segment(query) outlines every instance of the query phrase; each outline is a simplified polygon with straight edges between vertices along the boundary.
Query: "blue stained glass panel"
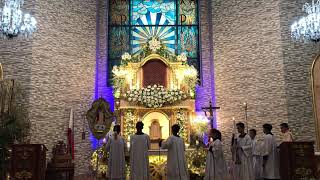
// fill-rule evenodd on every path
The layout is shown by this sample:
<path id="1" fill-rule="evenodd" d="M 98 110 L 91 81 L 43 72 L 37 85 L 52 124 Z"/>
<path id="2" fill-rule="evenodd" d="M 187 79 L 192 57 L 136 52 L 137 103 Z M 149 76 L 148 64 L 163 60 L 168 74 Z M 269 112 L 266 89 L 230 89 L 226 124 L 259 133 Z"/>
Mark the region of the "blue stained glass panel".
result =
<path id="1" fill-rule="evenodd" d="M 129 44 L 129 35 L 130 35 L 128 27 L 110 27 L 109 32 L 109 58 L 114 59 L 114 58 L 118 58 L 125 52 L 129 52 L 130 49 Z"/>
<path id="2" fill-rule="evenodd" d="M 131 44 L 132 52 L 133 54 L 138 53 L 142 50 L 142 47 L 146 45 L 152 38 L 156 38 L 166 47 L 169 52 L 174 54 L 175 52 L 176 36 L 176 28 L 175 26 L 171 26 L 169 25 L 170 23 L 162 13 L 152 14 L 154 13 L 149 12 L 139 18 L 138 18 L 137 22 L 137 26 L 132 27 L 131 36 Z M 149 26 L 152 25 L 152 24 L 157 26 Z M 159 25 L 163 25 L 164 26 L 159 26 Z"/>
<path id="3" fill-rule="evenodd" d="M 183 26 L 178 28 L 178 54 L 185 53 L 186 53 L 188 58 L 197 58 L 198 54 L 198 27 L 196 26 Z"/>
<path id="4" fill-rule="evenodd" d="M 133 25 L 137 25 L 138 21 L 138 19 L 144 16 L 148 13 L 155 14 L 161 13 L 168 21 L 170 23 L 167 25 L 174 25 L 176 22 L 176 11 L 175 0 L 134 0 L 130 3 L 132 3 L 131 18 L 131 24 Z M 155 24 L 148 24 L 151 25 L 157 25 Z"/>

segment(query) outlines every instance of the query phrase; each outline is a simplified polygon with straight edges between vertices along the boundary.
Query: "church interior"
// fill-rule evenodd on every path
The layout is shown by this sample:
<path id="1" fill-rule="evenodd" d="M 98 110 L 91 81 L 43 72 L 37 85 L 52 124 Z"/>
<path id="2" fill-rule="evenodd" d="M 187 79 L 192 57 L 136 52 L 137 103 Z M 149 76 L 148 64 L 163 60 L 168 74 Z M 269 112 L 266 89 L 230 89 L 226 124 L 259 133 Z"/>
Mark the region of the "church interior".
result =
<path id="1" fill-rule="evenodd" d="M 266 1 L 252 0 L 102 0 L 68 0 L 45 1 L 41 0 L 1 0 L 0 8 L 0 179 L 65 180 L 107 179 L 108 173 L 108 161 L 111 157 L 106 149 L 106 144 L 113 135 L 114 126 L 119 125 L 126 146 L 130 149 L 130 137 L 136 133 L 136 122 L 143 122 L 143 132 L 150 137 L 150 147 L 148 151 L 150 179 L 166 179 L 166 166 L 168 152 L 160 147 L 162 142 L 173 134 L 171 127 L 177 123 L 180 127 L 179 136 L 184 140 L 186 163 L 190 179 L 203 179 L 206 175 L 206 159 L 211 140 L 210 129 L 218 129 L 222 135 L 223 153 L 228 169 L 228 179 L 232 180 L 234 158 L 230 148 L 233 144 L 233 135 L 237 135 L 238 122 L 244 123 L 246 135 L 255 128 L 257 142 L 263 142 L 265 123 L 272 125 L 272 134 L 276 139 L 280 156 L 279 179 L 320 179 L 320 111 L 320 0 L 270 0 Z M 286 142 L 282 131 L 283 123 L 287 125 L 292 135 L 292 142 Z M 130 178 L 130 166 L 126 164 L 126 178 Z"/>

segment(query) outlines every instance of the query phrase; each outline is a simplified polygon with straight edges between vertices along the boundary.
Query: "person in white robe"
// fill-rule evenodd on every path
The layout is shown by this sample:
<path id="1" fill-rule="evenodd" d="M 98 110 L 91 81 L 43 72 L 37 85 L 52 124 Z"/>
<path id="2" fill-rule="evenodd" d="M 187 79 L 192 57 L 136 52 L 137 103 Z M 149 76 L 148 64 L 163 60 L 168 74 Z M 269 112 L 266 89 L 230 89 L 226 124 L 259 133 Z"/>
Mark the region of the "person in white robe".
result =
<path id="1" fill-rule="evenodd" d="M 271 180 L 280 179 L 279 172 L 279 153 L 277 147 L 276 139 L 274 135 L 273 135 L 271 131 L 272 129 L 272 125 L 270 124 L 264 124 L 263 127 L 263 132 L 265 133 L 264 137 L 263 146 L 263 175 L 264 179 L 269 180 Z"/>
<path id="2" fill-rule="evenodd" d="M 235 162 L 234 170 L 233 177 L 234 175 L 234 180 L 254 180 L 253 160 L 252 147 L 252 141 L 249 135 L 245 133 L 245 127 L 244 123 L 241 123 L 241 122 L 236 124 L 236 125 L 239 135 L 234 141 L 231 148 L 234 153 L 236 157 L 234 158 Z"/>
<path id="3" fill-rule="evenodd" d="M 250 129 L 249 132 L 249 136 L 251 137 L 252 141 L 253 159 L 253 163 L 255 178 L 256 180 L 260 180 L 263 179 L 263 166 L 262 168 L 263 163 L 263 159 L 261 149 L 262 151 L 262 143 L 258 141 L 257 141 L 256 137 L 256 133 L 257 133 L 255 129 Z"/>
<path id="4" fill-rule="evenodd" d="M 125 175 L 125 161 L 126 143 L 123 137 L 120 136 L 120 125 L 115 125 L 114 128 L 114 133 L 112 137 L 108 139 L 107 146 L 106 144 L 106 149 L 109 153 L 108 166 L 108 172 L 107 176 L 109 180 L 125 180 L 126 176 Z"/>
<path id="5" fill-rule="evenodd" d="M 226 180 L 228 176 L 228 172 L 225 160 L 223 154 L 223 150 L 221 140 L 221 133 L 219 130 L 215 129 L 211 129 L 210 132 L 210 137 L 214 140 L 210 142 L 209 147 L 208 153 L 206 158 L 206 162 L 205 175 L 204 180 Z"/>
<path id="6" fill-rule="evenodd" d="M 188 180 L 189 178 L 186 161 L 185 154 L 185 145 L 184 141 L 178 134 L 180 127 L 180 126 L 176 124 L 171 127 L 173 136 L 172 134 L 165 142 L 160 141 L 159 146 L 163 149 L 168 149 L 167 158 L 167 180 Z"/>
<path id="7" fill-rule="evenodd" d="M 131 171 L 130 178 L 132 180 L 148 180 L 150 179 L 149 166 L 149 162 L 148 151 L 150 148 L 150 140 L 149 136 L 143 133 L 142 131 L 144 124 L 141 122 L 137 122 L 136 126 L 136 130 L 137 130 L 136 134 L 132 135 L 130 139 L 130 173 Z"/>

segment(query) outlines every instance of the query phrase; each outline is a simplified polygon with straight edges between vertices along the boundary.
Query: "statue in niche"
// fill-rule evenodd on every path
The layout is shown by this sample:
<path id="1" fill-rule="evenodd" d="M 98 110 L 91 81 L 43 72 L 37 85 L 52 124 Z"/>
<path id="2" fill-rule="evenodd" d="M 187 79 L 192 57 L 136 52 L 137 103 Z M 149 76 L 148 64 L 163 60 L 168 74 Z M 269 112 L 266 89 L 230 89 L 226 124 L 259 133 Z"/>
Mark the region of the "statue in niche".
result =
<path id="1" fill-rule="evenodd" d="M 153 140 L 160 139 L 162 138 L 161 129 L 162 128 L 159 123 L 158 120 L 153 120 L 153 121 L 151 124 L 149 133 L 150 131 L 150 139 Z"/>

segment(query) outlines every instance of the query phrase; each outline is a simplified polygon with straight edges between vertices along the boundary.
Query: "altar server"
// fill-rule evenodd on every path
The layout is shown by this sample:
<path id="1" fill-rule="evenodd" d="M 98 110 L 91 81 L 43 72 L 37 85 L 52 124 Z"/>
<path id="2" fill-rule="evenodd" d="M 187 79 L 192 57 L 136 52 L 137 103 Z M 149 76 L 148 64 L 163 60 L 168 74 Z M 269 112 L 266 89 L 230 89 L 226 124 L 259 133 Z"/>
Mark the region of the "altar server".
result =
<path id="1" fill-rule="evenodd" d="M 263 159 L 261 149 L 262 151 L 262 145 L 261 141 L 257 141 L 256 136 L 256 130 L 254 129 L 250 129 L 249 132 L 249 136 L 250 136 L 252 140 L 253 158 L 253 163 L 255 178 L 257 180 L 259 180 L 263 178 L 262 173 L 263 175 L 263 169 L 262 165 L 263 163 Z"/>
<path id="2" fill-rule="evenodd" d="M 124 139 L 120 135 L 120 125 L 115 125 L 114 128 L 114 133 L 111 138 L 109 138 L 107 143 L 106 148 L 109 153 L 108 168 L 108 176 L 107 174 L 108 179 L 113 180 L 125 180 L 125 159 L 126 143 Z"/>
<path id="3" fill-rule="evenodd" d="M 215 129 L 211 129 L 210 132 L 210 137 L 214 140 L 209 144 L 209 148 L 206 160 L 206 163 L 205 176 L 204 180 L 226 180 L 228 172 L 225 160 L 224 160 L 222 144 L 221 139 L 221 133 L 219 130 Z"/>
<path id="4" fill-rule="evenodd" d="M 272 129 L 272 125 L 270 124 L 264 124 L 263 127 L 263 132 L 265 133 L 264 137 L 263 148 L 263 176 L 264 178 L 269 180 L 274 179 L 280 179 L 279 174 L 279 156 L 277 147 L 276 140 L 275 136 L 273 135 L 271 131 Z"/>
<path id="5" fill-rule="evenodd" d="M 173 125 L 171 129 L 173 134 L 164 142 L 160 141 L 160 145 L 162 149 L 168 149 L 167 162 L 167 179 L 170 180 L 188 180 L 189 178 L 187 170 L 187 167 L 185 155 L 185 146 L 184 141 L 178 134 L 180 127 L 180 126 L 176 124 L 174 125 Z"/>
<path id="6" fill-rule="evenodd" d="M 131 174 L 130 176 L 131 180 L 148 180 L 150 179 L 149 168 L 149 164 L 148 151 L 150 148 L 150 140 L 149 136 L 143 133 L 142 131 L 144 124 L 141 122 L 137 122 L 136 126 L 136 130 L 137 130 L 136 134 L 132 135 L 130 139 L 130 170 Z"/>
<path id="7" fill-rule="evenodd" d="M 254 180 L 253 162 L 252 147 L 252 141 L 249 135 L 245 133 L 245 127 L 244 123 L 241 123 L 241 122 L 236 124 L 236 125 L 239 135 L 234 141 L 232 148 L 235 153 L 235 166 L 234 179 L 237 180 Z"/>

